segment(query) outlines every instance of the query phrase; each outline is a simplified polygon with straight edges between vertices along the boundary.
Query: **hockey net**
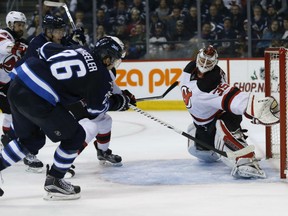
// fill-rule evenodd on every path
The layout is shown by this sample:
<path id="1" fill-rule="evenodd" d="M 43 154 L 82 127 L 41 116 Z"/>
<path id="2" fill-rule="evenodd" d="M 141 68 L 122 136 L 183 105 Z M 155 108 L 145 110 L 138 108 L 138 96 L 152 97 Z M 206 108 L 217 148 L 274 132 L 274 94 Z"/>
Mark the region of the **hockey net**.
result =
<path id="1" fill-rule="evenodd" d="M 265 96 L 274 96 L 278 102 L 280 106 L 280 113 L 278 113 L 280 116 L 280 124 L 275 125 L 270 127 L 266 127 L 266 158 L 276 158 L 280 160 L 280 178 L 286 178 L 288 167 L 288 159 L 287 155 L 288 141 L 288 121 L 287 116 L 288 106 L 287 102 L 288 98 L 288 49 L 282 48 L 269 48 L 265 50 Z"/>

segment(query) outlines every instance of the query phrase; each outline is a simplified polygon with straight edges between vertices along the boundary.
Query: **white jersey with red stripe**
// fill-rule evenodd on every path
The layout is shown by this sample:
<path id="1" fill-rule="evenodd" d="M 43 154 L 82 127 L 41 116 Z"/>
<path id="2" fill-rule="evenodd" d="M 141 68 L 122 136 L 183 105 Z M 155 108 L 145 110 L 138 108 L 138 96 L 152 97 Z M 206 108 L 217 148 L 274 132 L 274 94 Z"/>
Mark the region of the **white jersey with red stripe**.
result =
<path id="1" fill-rule="evenodd" d="M 4 29 L 0 29 L 0 84 L 5 84 L 10 81 L 10 77 L 8 75 L 9 72 L 11 72 L 15 65 L 18 60 L 19 60 L 18 57 L 12 54 L 11 53 L 11 49 L 14 45 L 15 43 L 15 39 L 8 31 Z"/>
<path id="2" fill-rule="evenodd" d="M 224 110 L 239 115 L 243 115 L 246 109 L 249 96 L 249 93 L 241 92 L 238 88 L 230 86 L 226 81 L 226 76 L 223 70 L 217 65 L 210 71 L 203 74 L 203 77 L 200 76 L 195 61 L 190 61 L 192 62 L 188 63 L 183 72 L 180 79 L 180 86 L 184 103 L 185 103 L 187 109 L 193 118 L 194 122 L 198 125 L 204 125 L 212 121 L 219 114 Z"/>

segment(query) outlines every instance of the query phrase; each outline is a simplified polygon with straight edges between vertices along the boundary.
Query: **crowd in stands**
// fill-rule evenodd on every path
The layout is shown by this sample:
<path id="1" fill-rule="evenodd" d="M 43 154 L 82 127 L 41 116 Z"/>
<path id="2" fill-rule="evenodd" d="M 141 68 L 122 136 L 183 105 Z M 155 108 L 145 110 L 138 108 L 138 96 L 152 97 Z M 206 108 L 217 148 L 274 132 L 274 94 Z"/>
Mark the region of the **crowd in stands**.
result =
<path id="1" fill-rule="evenodd" d="M 93 2 L 85 0 L 70 0 L 66 2 L 72 14 L 77 27 L 84 27 L 87 41 L 91 43 L 104 35 L 113 35 L 118 37 L 125 42 L 127 51 L 126 59 L 161 58 L 189 58 L 197 52 L 200 46 L 211 44 L 215 46 L 221 57 L 247 57 L 248 47 L 248 29 L 251 25 L 252 53 L 252 57 L 263 57 L 265 48 L 282 46 L 288 47 L 288 6 L 287 0 L 251 0 L 251 22 L 247 20 L 247 0 L 201 0 L 201 32 L 198 34 L 198 23 L 197 0 L 157 0 L 149 1 L 149 19 L 146 18 L 146 0 L 97 0 L 96 13 L 96 34 L 93 35 Z M 36 12 L 28 30 L 30 39 L 38 33 L 39 18 Z M 147 32 L 146 20 L 149 20 L 149 32 Z M 147 50 L 147 38 L 149 38 L 149 46 Z"/>

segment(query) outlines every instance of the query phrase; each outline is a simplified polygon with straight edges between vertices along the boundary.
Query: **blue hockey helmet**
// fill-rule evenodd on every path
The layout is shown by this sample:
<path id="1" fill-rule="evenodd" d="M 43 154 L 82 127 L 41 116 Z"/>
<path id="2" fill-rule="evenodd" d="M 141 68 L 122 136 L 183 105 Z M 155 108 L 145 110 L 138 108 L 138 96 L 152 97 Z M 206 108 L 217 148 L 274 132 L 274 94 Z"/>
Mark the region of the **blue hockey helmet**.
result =
<path id="1" fill-rule="evenodd" d="M 91 54 L 97 58 L 100 58 L 103 62 L 106 58 L 110 58 L 110 64 L 105 66 L 112 68 L 111 67 L 111 66 L 117 68 L 121 62 L 121 59 L 125 57 L 126 53 L 124 49 L 124 45 L 122 41 L 119 38 L 111 36 L 107 36 L 100 38 L 96 43 L 94 48 Z"/>
<path id="2" fill-rule="evenodd" d="M 43 20 L 43 21 L 42 25 L 45 30 L 45 28 L 54 29 L 58 29 L 65 28 L 66 26 L 66 24 L 62 18 L 57 16 L 47 15 L 46 15 Z"/>

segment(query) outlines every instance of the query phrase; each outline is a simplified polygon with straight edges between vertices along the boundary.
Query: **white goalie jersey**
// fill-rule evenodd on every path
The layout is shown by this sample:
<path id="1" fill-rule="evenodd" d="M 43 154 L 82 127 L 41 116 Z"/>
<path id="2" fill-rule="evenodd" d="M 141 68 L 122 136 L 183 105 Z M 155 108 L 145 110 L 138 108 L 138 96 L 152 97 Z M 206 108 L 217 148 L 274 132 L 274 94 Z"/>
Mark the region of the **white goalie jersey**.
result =
<path id="1" fill-rule="evenodd" d="M 180 86 L 184 103 L 185 103 L 187 109 L 193 118 L 194 122 L 199 125 L 203 125 L 210 122 L 219 114 L 224 110 L 229 111 L 237 115 L 242 115 L 245 111 L 247 106 L 249 95 L 248 93 L 242 92 L 237 88 L 230 86 L 226 81 L 225 74 L 221 68 L 216 65 L 211 71 L 207 72 L 201 79 L 197 73 L 196 62 L 190 62 L 186 67 L 183 72 L 180 79 Z"/>

